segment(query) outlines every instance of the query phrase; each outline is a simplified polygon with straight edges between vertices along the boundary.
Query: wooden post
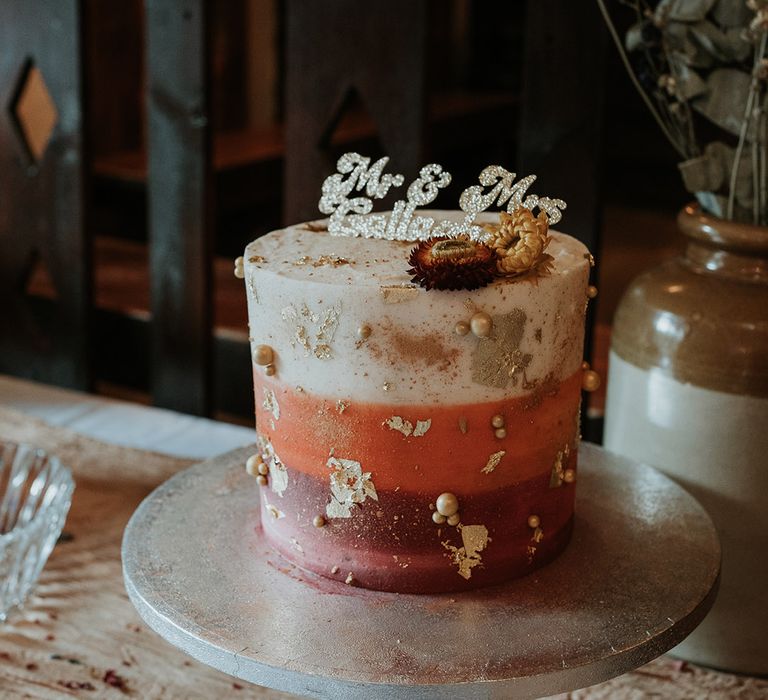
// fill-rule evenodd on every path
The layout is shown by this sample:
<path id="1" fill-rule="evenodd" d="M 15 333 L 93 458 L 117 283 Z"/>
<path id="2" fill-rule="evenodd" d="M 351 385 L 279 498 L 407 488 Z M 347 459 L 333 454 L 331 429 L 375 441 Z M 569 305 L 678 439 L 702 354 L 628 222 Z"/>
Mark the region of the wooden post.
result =
<path id="1" fill-rule="evenodd" d="M 30 0 L 23 2 L 0 2 L 0 209 L 0 371 L 74 388 L 89 389 L 91 380 L 89 311 L 92 293 L 91 250 L 87 221 L 86 178 L 87 147 L 85 133 L 82 7 L 78 0 Z M 45 266 L 56 295 L 52 303 L 42 304 L 28 296 L 25 289 L 37 262 Z M 27 103 L 31 84 L 45 85 L 36 93 L 50 109 Z"/>
<path id="2" fill-rule="evenodd" d="M 536 173 L 538 190 L 564 199 L 569 204 L 563 219 L 563 229 L 596 251 L 599 231 L 599 192 L 604 103 L 605 29 L 594 3 L 564 3 L 559 0 L 537 0 L 527 3 L 522 106 L 521 115 L 519 172 L 523 174 Z"/>
<path id="3" fill-rule="evenodd" d="M 536 0 L 528 3 L 520 139 L 520 173 L 537 173 L 540 192 L 563 198 L 568 204 L 562 223 L 562 230 L 579 239 L 597 256 L 600 242 L 600 193 L 605 81 L 606 32 L 595 3 L 564 3 L 558 0 Z M 589 304 L 584 356 L 591 359 L 596 302 Z M 599 442 L 602 430 L 601 421 L 589 420 L 586 414 L 582 423 L 584 438 Z"/>
<path id="4" fill-rule="evenodd" d="M 212 343 L 212 273 L 213 189 L 210 110 L 210 34 L 209 3 L 205 0 L 149 0 L 146 5 L 149 176 L 148 185 L 148 224 L 149 228 L 152 326 L 152 390 L 154 402 L 158 405 L 185 412 L 203 415 L 209 413 L 211 405 Z"/>
<path id="5" fill-rule="evenodd" d="M 323 178 L 335 171 L 335 156 L 329 140 L 351 93 L 356 92 L 375 121 L 385 154 L 391 156 L 391 170 L 413 177 L 422 163 L 425 108 L 424 61 L 426 26 L 426 2 L 422 0 L 322 0 L 291 0 L 286 6 L 286 153 L 284 220 L 289 223 L 320 217 L 317 207 Z"/>

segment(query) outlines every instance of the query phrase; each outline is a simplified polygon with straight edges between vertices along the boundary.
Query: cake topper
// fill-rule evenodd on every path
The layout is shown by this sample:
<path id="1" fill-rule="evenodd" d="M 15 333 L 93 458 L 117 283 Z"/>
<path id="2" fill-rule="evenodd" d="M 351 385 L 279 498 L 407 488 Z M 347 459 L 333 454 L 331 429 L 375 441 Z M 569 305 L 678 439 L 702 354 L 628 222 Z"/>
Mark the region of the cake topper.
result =
<path id="1" fill-rule="evenodd" d="M 434 202 L 440 190 L 451 183 L 451 175 L 438 164 L 428 164 L 421 168 L 419 175 L 408 187 L 405 200 L 400 200 L 393 205 L 391 213 L 372 214 L 373 200 L 384 198 L 393 187 L 400 187 L 404 182 L 404 175 L 383 173 L 390 158 L 383 157 L 371 164 L 371 159 L 356 153 L 345 153 L 337 161 L 337 173 L 328 177 L 323 184 L 319 208 L 321 212 L 330 215 L 328 230 L 331 235 L 409 241 L 425 241 L 432 237 L 466 237 L 479 242 L 488 242 L 494 235 L 488 228 L 475 223 L 478 214 L 492 206 L 505 207 L 507 214 L 512 214 L 521 207 L 530 210 L 538 208 L 553 225 L 559 221 L 567 204 L 559 198 L 540 197 L 526 192 L 536 179 L 536 175 L 529 175 L 515 182 L 516 175 L 497 165 L 487 166 L 479 175 L 479 185 L 473 185 L 464 190 L 459 199 L 459 207 L 466 215 L 459 221 L 436 221 L 433 217 L 416 215 L 416 208 Z"/>

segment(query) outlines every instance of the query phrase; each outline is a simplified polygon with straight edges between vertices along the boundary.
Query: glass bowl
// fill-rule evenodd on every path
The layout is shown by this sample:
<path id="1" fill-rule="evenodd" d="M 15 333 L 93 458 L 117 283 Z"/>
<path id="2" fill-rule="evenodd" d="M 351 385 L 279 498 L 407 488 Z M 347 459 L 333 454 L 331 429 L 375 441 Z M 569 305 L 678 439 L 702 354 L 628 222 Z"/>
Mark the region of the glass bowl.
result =
<path id="1" fill-rule="evenodd" d="M 62 530 L 71 502 L 74 484 L 70 471 L 55 457 L 36 447 L 9 441 L 0 441 L 0 621 L 6 620 L 9 612 L 22 605 L 34 586 Z"/>

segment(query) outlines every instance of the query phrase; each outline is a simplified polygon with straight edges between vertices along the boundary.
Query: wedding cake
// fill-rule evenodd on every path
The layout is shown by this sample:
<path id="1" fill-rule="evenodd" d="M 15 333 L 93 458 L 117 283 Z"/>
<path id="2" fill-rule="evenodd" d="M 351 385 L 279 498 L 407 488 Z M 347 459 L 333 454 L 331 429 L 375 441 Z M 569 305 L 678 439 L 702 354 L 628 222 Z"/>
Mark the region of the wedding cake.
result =
<path id="1" fill-rule="evenodd" d="M 450 177 L 437 165 L 426 166 L 391 212 L 372 214 L 372 202 L 402 184 L 402 176 L 384 174 L 385 162 L 347 153 L 339 162 L 339 172 L 326 181 L 320 207 L 330 218 L 277 230 L 252 242 L 236 265 L 247 291 L 259 451 L 248 460 L 247 469 L 258 480 L 262 533 L 271 547 L 296 566 L 351 585 L 382 590 L 413 593 L 461 590 L 497 583 L 529 572 L 553 559 L 566 546 L 572 531 L 581 391 L 596 381 L 582 359 L 585 310 L 594 288 L 589 287 L 590 254 L 579 241 L 548 228 L 559 219 L 564 202 L 526 194 L 533 177 L 514 182 L 514 175 L 495 165 L 481 173 L 479 185 L 464 190 L 457 211 L 415 210 L 431 202 Z M 507 207 L 499 213 L 484 211 L 493 203 Z"/>

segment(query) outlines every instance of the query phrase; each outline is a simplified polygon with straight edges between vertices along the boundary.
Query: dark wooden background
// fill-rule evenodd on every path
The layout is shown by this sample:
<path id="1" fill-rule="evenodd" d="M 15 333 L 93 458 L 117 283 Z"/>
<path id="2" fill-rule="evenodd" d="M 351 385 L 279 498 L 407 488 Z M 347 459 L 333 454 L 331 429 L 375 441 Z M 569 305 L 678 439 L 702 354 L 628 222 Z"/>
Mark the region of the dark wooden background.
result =
<path id="1" fill-rule="evenodd" d="M 560 0 L 489 2 L 481 0 L 227 0 L 125 0 L 117 4 L 91 0 L 0 0 L 0 339 L 0 371 L 87 390 L 138 392 L 160 405 L 193 413 L 250 415 L 252 407 L 243 289 L 231 278 L 231 262 L 249 240 L 281 224 L 315 216 L 319 186 L 341 152 L 357 149 L 373 156 L 391 155 L 393 169 L 412 175 L 423 162 L 435 159 L 454 174 L 454 184 L 436 205 L 454 208 L 459 190 L 490 162 L 538 174 L 542 186 L 569 201 L 566 229 L 597 251 L 603 201 L 676 207 L 685 198 L 672 169 L 673 157 L 655 132 L 607 44 L 606 33 L 593 3 L 565 3 Z M 254 127 L 249 123 L 248 18 L 254 3 L 267 4 L 274 17 L 273 45 L 275 72 L 269 123 Z M 31 67 L 39 68 L 58 114 L 48 145 L 38 162 L 29 155 L 16 109 Z"/>

